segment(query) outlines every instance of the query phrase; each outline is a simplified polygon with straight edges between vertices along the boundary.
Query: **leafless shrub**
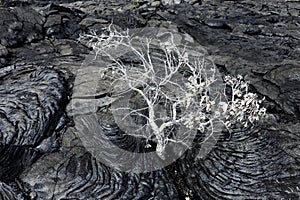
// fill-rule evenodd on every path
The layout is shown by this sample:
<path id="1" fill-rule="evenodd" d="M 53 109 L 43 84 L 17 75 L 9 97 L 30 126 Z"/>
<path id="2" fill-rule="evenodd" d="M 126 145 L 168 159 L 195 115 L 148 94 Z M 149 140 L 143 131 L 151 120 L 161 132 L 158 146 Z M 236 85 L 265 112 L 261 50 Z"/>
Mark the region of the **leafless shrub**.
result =
<path id="1" fill-rule="evenodd" d="M 224 79 L 225 83 L 232 88 L 232 96 L 228 98 L 223 98 L 226 96 L 223 89 L 216 93 L 211 90 L 212 85 L 216 83 L 215 65 L 210 65 L 205 58 L 190 56 L 184 48 L 180 48 L 175 44 L 172 33 L 167 41 L 158 43 L 162 55 L 154 58 L 150 38 L 134 38 L 128 32 L 119 32 L 111 24 L 101 35 L 92 30 L 90 34 L 85 34 L 81 36 L 80 40 L 93 48 L 95 52 L 95 58 L 102 56 L 111 60 L 112 64 L 108 66 L 101 76 L 108 76 L 112 81 L 112 92 L 114 96 L 119 96 L 120 99 L 129 98 L 128 94 L 134 93 L 141 99 L 142 103 L 138 108 L 130 106 L 127 100 L 120 101 L 110 109 L 117 115 L 122 115 L 122 120 L 126 121 L 131 116 L 136 116 L 144 119 L 145 123 L 140 126 L 140 128 L 136 127 L 134 134 L 149 138 L 153 134 L 157 144 L 156 149 L 157 154 L 164 159 L 164 150 L 165 146 L 168 142 L 185 143 L 183 138 L 187 138 L 191 137 L 192 132 L 197 130 L 203 133 L 208 131 L 214 133 L 214 121 L 220 121 L 229 129 L 234 123 L 238 122 L 245 126 L 259 119 L 259 117 L 264 115 L 265 109 L 260 107 L 261 102 L 255 94 L 248 92 L 248 84 L 243 80 L 241 76 L 233 77 L 227 75 Z M 138 59 L 139 63 L 134 65 L 122 62 L 113 52 L 121 49 L 129 51 Z M 177 130 L 177 135 L 174 134 L 174 130 Z M 138 41 L 139 46 L 135 45 Z"/>

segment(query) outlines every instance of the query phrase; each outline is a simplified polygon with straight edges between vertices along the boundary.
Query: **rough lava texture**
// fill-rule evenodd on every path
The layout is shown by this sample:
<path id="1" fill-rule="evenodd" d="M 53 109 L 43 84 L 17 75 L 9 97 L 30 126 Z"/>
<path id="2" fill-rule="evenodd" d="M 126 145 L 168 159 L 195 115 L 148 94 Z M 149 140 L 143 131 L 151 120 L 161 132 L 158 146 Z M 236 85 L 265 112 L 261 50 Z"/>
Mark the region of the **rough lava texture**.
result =
<path id="1" fill-rule="evenodd" d="M 8 47 L 14 47 L 23 45 L 25 43 L 29 43 L 38 39 L 42 39 L 43 35 L 43 28 L 44 18 L 38 13 L 30 7 L 23 8 L 15 7 L 8 8 L 0 8 L 0 25 L 1 29 L 0 34 L 0 66 L 7 65 L 9 60 L 7 56 L 9 55 Z"/>
<path id="2" fill-rule="evenodd" d="M 0 199 L 183 199 L 187 197 L 193 199 L 299 199 L 300 195 L 300 59 L 300 1 L 284 1 L 274 0 L 254 2 L 249 0 L 237 1 L 216 0 L 212 1 L 189 0 L 175 1 L 127 1 L 123 0 L 93 1 L 62 0 L 52 1 L 37 0 L 29 1 L 9 1 L 3 0 L 0 9 L 0 172 Z M 203 159 L 194 159 L 201 145 L 197 144 L 175 163 L 161 170 L 145 174 L 123 173 L 104 165 L 99 162 L 85 149 L 72 126 L 72 120 L 65 111 L 71 94 L 74 78 L 86 55 L 90 53 L 90 49 L 76 40 L 80 33 L 86 32 L 90 29 L 99 30 L 112 22 L 121 28 L 134 28 L 150 26 L 173 28 L 186 33 L 204 47 L 223 75 L 232 74 L 242 74 L 251 84 L 251 90 L 265 97 L 265 105 L 268 115 L 263 123 L 245 130 L 236 130 L 231 133 L 224 131 L 214 149 Z M 128 140 L 119 136 L 110 135 L 112 141 L 118 140 L 119 146 L 132 147 L 134 140 Z"/>
<path id="3" fill-rule="evenodd" d="M 0 124 L 1 128 L 0 133 L 0 158 L 1 162 L 0 171 L 0 176 L 2 180 L 8 179 L 13 179 L 17 173 L 25 167 L 30 165 L 38 156 L 46 147 L 41 146 L 44 140 L 52 136 L 58 122 L 63 113 L 63 107 L 66 101 L 68 92 L 66 92 L 66 83 L 62 75 L 59 71 L 45 67 L 37 67 L 29 65 L 13 66 L 5 67 L 0 70 L 1 78 L 0 94 L 1 98 L 0 103 Z"/>
<path id="4" fill-rule="evenodd" d="M 20 178 L 31 188 L 35 191 L 40 199 L 115 199 L 178 199 L 178 193 L 172 180 L 166 170 L 161 170 L 154 172 L 143 174 L 127 173 L 118 171 L 110 168 L 100 163 L 87 152 L 74 133 L 68 131 L 65 135 L 63 143 L 63 149 L 59 152 L 46 156 L 38 161 L 29 169 L 22 174 Z"/>

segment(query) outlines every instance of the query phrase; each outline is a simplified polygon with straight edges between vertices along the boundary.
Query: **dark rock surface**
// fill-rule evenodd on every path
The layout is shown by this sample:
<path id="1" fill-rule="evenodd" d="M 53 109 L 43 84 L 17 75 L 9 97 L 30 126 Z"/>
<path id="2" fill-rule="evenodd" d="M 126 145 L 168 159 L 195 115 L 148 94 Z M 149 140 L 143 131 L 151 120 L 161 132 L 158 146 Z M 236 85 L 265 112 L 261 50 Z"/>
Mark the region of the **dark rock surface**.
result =
<path id="1" fill-rule="evenodd" d="M 11 8 L 0 8 L 0 25 L 1 29 L 0 34 L 0 66 L 7 65 L 9 58 L 7 57 L 10 53 L 7 48 L 10 47 L 14 47 L 23 45 L 25 43 L 29 43 L 36 40 L 43 38 L 43 28 L 44 18 L 38 13 L 30 7 L 23 8 L 15 7 Z"/>
<path id="2" fill-rule="evenodd" d="M 100 163 L 83 147 L 75 134 L 70 131 L 65 134 L 63 144 L 63 148 L 60 152 L 48 155 L 38 161 L 28 170 L 23 173 L 20 178 L 31 188 L 35 191 L 40 199 L 100 199 L 178 199 L 178 194 L 172 180 L 169 176 L 166 170 L 161 170 L 154 172 L 142 174 L 128 173 L 118 171 L 110 168 Z"/>
<path id="3" fill-rule="evenodd" d="M 208 49 L 217 65 L 223 67 L 230 73 L 246 75 L 253 85 L 262 94 L 271 99 L 286 113 L 299 116 L 299 92 L 296 94 L 292 91 L 299 91 L 299 57 L 299 47 L 300 43 L 299 22 L 299 2 L 278 2 L 268 1 L 256 4 L 246 1 L 242 1 L 238 3 L 231 1 L 225 1 L 219 4 L 213 5 L 204 2 L 201 6 L 194 7 L 190 7 L 189 12 L 185 12 L 187 7 L 184 4 L 176 6 L 174 14 L 168 15 L 165 11 L 161 14 L 171 20 L 188 33 L 192 35 L 197 41 Z M 289 84 L 292 82 L 296 84 Z"/>
<path id="4" fill-rule="evenodd" d="M 1 162 L 0 173 L 1 180 L 9 180 L 14 178 L 24 167 L 29 166 L 39 156 L 40 151 L 47 150 L 40 147 L 44 140 L 52 136 L 57 123 L 62 115 L 68 94 L 66 82 L 60 71 L 45 67 L 37 67 L 33 65 L 25 64 L 27 65 L 5 67 L 1 69 L 0 104 L 0 110 L 1 114 L 0 121 L 1 129 L 0 144 L 0 158 Z"/>
<path id="5" fill-rule="evenodd" d="M 3 200 L 17 200 L 18 198 L 18 194 L 17 196 L 14 190 L 13 192 L 13 189 L 11 187 L 4 183 L 0 182 L 0 198 Z"/>
<path id="6" fill-rule="evenodd" d="M 276 0 L 255 2 L 246 0 L 240 1 L 183 1 L 176 5 L 164 5 L 159 1 L 75 1 L 37 1 L 4 1 L 0 11 L 0 93 L 1 99 L 0 112 L 0 199 L 171 199 L 183 199 L 187 197 L 194 199 L 298 199 L 300 195 L 300 77 L 300 1 L 280 1 Z M 247 130 L 238 130 L 230 134 L 225 132 L 212 152 L 203 160 L 195 160 L 198 144 L 175 163 L 165 169 L 145 174 L 124 173 L 110 168 L 96 161 L 82 145 L 76 134 L 70 119 L 64 114 L 71 90 L 73 78 L 89 49 L 76 40 L 79 34 L 92 29 L 100 29 L 112 22 L 122 28 L 132 28 L 148 26 L 159 26 L 172 27 L 190 35 L 200 44 L 205 47 L 209 55 L 223 74 L 242 74 L 251 82 L 252 90 L 266 97 L 265 105 L 269 114 L 265 122 Z"/>
<path id="7" fill-rule="evenodd" d="M 277 199 L 281 198 L 286 199 L 297 199 L 299 196 L 299 180 L 300 176 L 299 171 L 299 156 L 296 156 L 278 146 L 278 138 L 274 139 L 274 132 L 270 132 L 261 130 L 249 130 L 245 131 L 232 133 L 230 139 L 225 139 L 217 145 L 211 153 L 205 159 L 193 162 L 189 161 L 194 159 L 192 153 L 177 163 L 180 171 L 187 183 L 193 191 L 193 195 L 195 199 L 201 198 L 206 199 L 214 198 L 215 199 L 230 199 L 234 198 L 249 199 L 255 199 L 266 198 Z M 292 143 L 290 138 L 287 134 L 284 139 L 288 140 Z M 292 149 L 299 152 L 299 146 Z"/>
<path id="8" fill-rule="evenodd" d="M 1 44 L 6 47 L 19 46 L 25 43 L 29 43 L 35 40 L 41 39 L 43 36 L 43 30 L 44 18 L 38 13 L 30 7 L 21 8 L 17 7 L 11 8 L 1 8 L 0 15 L 1 21 L 0 20 L 1 28 Z"/>

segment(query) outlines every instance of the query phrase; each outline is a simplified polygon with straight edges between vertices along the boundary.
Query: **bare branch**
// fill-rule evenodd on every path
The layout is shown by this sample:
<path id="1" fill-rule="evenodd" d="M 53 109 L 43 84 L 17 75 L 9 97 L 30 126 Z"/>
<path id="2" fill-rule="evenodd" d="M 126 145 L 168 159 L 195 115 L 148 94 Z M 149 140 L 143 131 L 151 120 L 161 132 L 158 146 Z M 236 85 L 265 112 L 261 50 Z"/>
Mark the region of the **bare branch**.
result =
<path id="1" fill-rule="evenodd" d="M 158 56 L 154 58 L 151 52 L 151 39 L 138 38 L 130 36 L 128 31 L 124 33 L 118 31 L 111 25 L 104 30 L 108 34 L 97 35 L 95 31 L 81 36 L 81 40 L 86 41 L 95 51 L 96 58 L 101 55 L 109 58 L 114 63 L 106 68 L 110 72 L 106 76 L 113 80 L 112 85 L 114 91 L 113 95 L 122 98 L 122 95 L 131 92 L 136 92 L 145 104 L 140 107 L 135 108 L 131 108 L 126 105 L 114 110 L 125 110 L 122 120 L 125 120 L 134 115 L 143 119 L 147 122 L 141 125 L 137 132 L 141 130 L 147 130 L 147 134 L 154 134 L 157 144 L 156 151 L 158 155 L 164 158 L 164 148 L 168 142 L 172 142 L 185 144 L 179 135 L 186 137 L 190 137 L 190 133 L 194 130 L 199 130 L 204 133 L 207 129 L 209 133 L 203 141 L 204 142 L 214 136 L 214 121 L 220 121 L 229 129 L 235 120 L 243 125 L 247 126 L 248 121 L 252 123 L 264 115 L 265 109 L 259 107 L 261 102 L 256 95 L 248 92 L 248 86 L 241 76 L 235 77 L 226 76 L 224 81 L 232 89 L 232 95 L 229 100 L 224 100 L 225 91 L 212 91 L 213 86 L 217 80 L 215 66 L 202 57 L 189 56 L 186 47 L 180 48 L 175 44 L 173 34 L 169 33 L 169 41 L 158 43 L 162 53 Z M 113 54 L 113 49 L 124 48 L 134 54 L 140 62 L 137 66 L 124 63 Z M 183 127 L 188 130 L 183 133 L 177 133 L 177 137 L 172 132 L 176 126 Z M 141 44 L 138 46 L 134 45 L 137 40 Z M 147 116 L 143 112 L 147 110 Z"/>

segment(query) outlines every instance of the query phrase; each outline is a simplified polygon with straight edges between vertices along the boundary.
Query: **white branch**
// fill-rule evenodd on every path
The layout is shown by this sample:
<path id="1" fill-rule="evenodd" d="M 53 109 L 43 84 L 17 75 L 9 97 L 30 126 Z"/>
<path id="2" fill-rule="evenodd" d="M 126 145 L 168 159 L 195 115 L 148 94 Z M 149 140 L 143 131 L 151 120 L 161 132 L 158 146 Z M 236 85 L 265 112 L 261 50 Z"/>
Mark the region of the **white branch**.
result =
<path id="1" fill-rule="evenodd" d="M 175 44 L 173 34 L 169 32 L 170 36 L 169 41 L 160 44 L 160 47 L 163 51 L 162 55 L 154 60 L 151 54 L 150 39 L 133 38 L 129 35 L 128 31 L 124 33 L 119 32 L 110 25 L 106 30 L 108 34 L 97 35 L 95 31 L 80 37 L 95 49 L 96 58 L 101 54 L 108 57 L 114 63 L 106 68 L 112 72 L 107 75 L 112 80 L 112 86 L 115 90 L 120 89 L 124 91 L 114 91 L 115 95 L 121 95 L 131 91 L 137 92 L 146 103 L 146 107 L 134 109 L 125 107 L 117 109 L 131 110 L 123 118 L 124 120 L 134 114 L 145 119 L 148 122 L 139 129 L 147 128 L 154 134 L 157 141 L 157 153 L 163 158 L 163 152 L 167 142 L 184 143 L 176 138 L 170 138 L 169 128 L 175 125 L 183 126 L 190 131 L 197 129 L 204 131 L 207 127 L 211 132 L 204 141 L 211 137 L 214 132 L 214 128 L 213 121 L 220 120 L 221 116 L 225 116 L 226 121 L 222 121 L 228 129 L 232 123 L 232 119 L 237 119 L 247 125 L 247 120 L 253 122 L 263 115 L 264 111 L 259 108 L 260 102 L 254 94 L 248 92 L 248 85 L 238 76 L 237 78 L 226 76 L 225 81 L 232 90 L 232 94 L 231 101 L 222 101 L 222 104 L 216 105 L 222 95 L 225 96 L 224 91 L 211 97 L 211 86 L 216 80 L 215 74 L 216 72 L 215 66 L 210 66 L 204 58 L 190 58 L 185 48 L 181 49 Z M 110 50 L 116 48 L 124 48 L 132 52 L 141 63 L 137 66 L 132 65 L 128 66 L 116 58 Z M 158 116 L 158 112 L 155 108 L 160 104 L 165 105 L 165 109 L 164 116 Z M 132 42 L 136 39 L 140 42 L 142 48 L 138 47 Z M 148 111 L 148 116 L 141 113 L 144 109 Z M 186 75 L 180 72 L 185 71 Z M 224 109 L 221 111 L 216 109 Z"/>

